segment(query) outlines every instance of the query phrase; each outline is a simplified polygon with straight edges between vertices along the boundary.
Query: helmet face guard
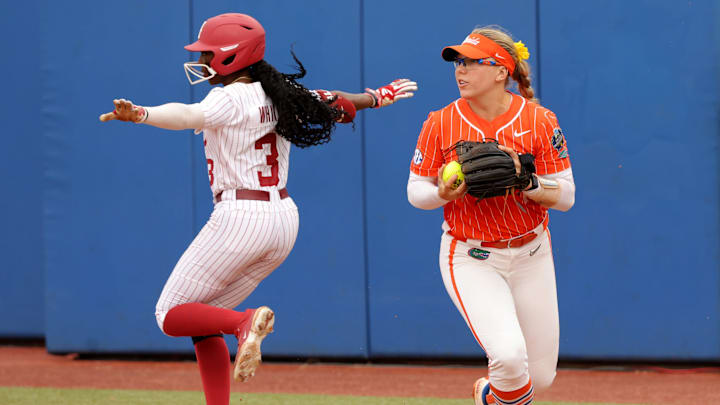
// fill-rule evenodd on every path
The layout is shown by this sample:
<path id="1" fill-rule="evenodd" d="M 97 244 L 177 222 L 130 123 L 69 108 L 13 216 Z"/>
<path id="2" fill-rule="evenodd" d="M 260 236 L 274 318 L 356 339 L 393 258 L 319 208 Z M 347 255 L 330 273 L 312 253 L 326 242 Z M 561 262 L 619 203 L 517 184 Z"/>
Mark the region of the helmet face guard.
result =
<path id="1" fill-rule="evenodd" d="M 265 31 L 258 21 L 246 14 L 229 13 L 213 17 L 205 21 L 200 29 L 197 41 L 184 47 L 189 51 L 212 52 L 213 56 L 209 63 L 209 66 L 197 63 L 185 63 L 185 71 L 191 84 L 199 83 L 217 75 L 225 76 L 243 69 L 263 59 L 265 47 Z M 197 67 L 208 69 L 210 76 L 206 76 L 198 71 Z M 202 79 L 193 81 L 190 75 Z"/>
<path id="2" fill-rule="evenodd" d="M 184 63 L 184 67 L 185 73 L 191 85 L 194 85 L 210 79 L 217 75 L 217 72 L 209 66 L 207 65 L 195 62 L 188 62 Z M 206 76 L 203 68 L 209 72 L 209 75 Z"/>

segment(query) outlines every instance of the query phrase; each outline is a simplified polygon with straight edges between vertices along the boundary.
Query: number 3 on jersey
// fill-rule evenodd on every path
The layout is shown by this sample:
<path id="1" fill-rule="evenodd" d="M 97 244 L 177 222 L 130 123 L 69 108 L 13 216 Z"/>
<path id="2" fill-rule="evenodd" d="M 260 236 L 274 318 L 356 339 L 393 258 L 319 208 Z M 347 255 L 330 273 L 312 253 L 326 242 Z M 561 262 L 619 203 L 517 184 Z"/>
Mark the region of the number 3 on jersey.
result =
<path id="1" fill-rule="evenodd" d="M 265 149 L 264 145 L 269 145 L 269 151 L 266 151 L 266 163 L 271 169 L 271 176 L 264 176 L 261 171 L 257 171 L 260 186 L 275 186 L 279 183 L 278 172 L 278 160 L 277 162 L 278 153 L 276 143 L 276 133 L 271 132 L 256 141 L 255 146 L 255 150 L 263 150 Z"/>
<path id="2" fill-rule="evenodd" d="M 214 167 L 214 161 L 211 159 L 207 159 L 208 169 L 209 180 L 210 186 L 212 186 L 214 182 L 214 177 L 213 173 Z"/>
<path id="3" fill-rule="evenodd" d="M 213 175 L 214 167 L 214 161 L 211 159 L 206 159 L 208 167 L 208 171 L 209 179 L 210 186 L 212 186 L 214 182 L 214 173 Z M 208 145 L 207 144 L 207 140 L 204 140 L 204 146 Z"/>

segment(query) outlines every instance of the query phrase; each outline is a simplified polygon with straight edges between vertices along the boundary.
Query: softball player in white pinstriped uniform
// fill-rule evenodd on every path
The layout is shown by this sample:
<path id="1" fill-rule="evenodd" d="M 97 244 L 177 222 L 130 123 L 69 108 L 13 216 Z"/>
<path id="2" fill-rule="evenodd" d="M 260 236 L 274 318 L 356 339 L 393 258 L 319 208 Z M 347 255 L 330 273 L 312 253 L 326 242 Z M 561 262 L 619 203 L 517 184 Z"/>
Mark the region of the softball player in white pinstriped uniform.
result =
<path id="1" fill-rule="evenodd" d="M 252 17 L 241 14 L 223 14 L 207 20 L 200 29 L 198 40 L 185 49 L 202 52 L 198 63 L 185 63 L 186 73 L 191 84 L 206 80 L 211 84 L 225 85 L 213 89 L 202 102 L 190 105 L 175 103 L 143 108 L 123 99 L 114 100 L 115 111 L 100 116 L 101 121 L 119 120 L 136 122 L 174 130 L 193 129 L 204 134 L 209 181 L 216 205 L 211 217 L 177 263 L 162 292 L 156 307 L 157 323 L 166 335 L 192 337 L 208 405 L 228 405 L 230 392 L 230 372 L 229 353 L 221 334 L 236 334 L 239 346 L 233 374 L 236 380 L 244 381 L 253 375 L 261 360 L 260 343 L 274 327 L 274 312 L 266 306 L 241 312 L 232 311 L 290 254 L 298 232 L 298 211 L 286 188 L 288 175 L 290 144 L 305 147 L 328 142 L 336 122 L 351 122 L 357 109 L 388 106 L 398 99 L 411 97 L 418 85 L 406 79 L 400 79 L 378 89 L 369 89 L 360 94 L 308 90 L 295 81 L 305 75 L 305 69 L 293 54 L 300 70 L 298 74 L 281 74 L 264 60 L 265 36 L 263 27 Z"/>
<path id="2" fill-rule="evenodd" d="M 243 301 L 268 274 L 284 261 L 290 252 L 295 241 L 299 223 L 297 207 L 286 191 L 289 161 L 290 142 L 273 132 L 278 119 L 275 108 L 259 82 L 246 83 L 238 81 L 221 88 L 214 88 L 200 104 L 204 118 L 203 131 L 210 186 L 216 202 L 215 208 L 208 222 L 181 258 L 162 292 L 157 306 L 158 322 L 162 328 L 165 315 L 173 307 L 188 302 L 201 302 L 224 308 L 233 308 Z M 250 194 L 237 196 L 238 189 Z M 237 269 L 244 269 L 239 275 Z"/>

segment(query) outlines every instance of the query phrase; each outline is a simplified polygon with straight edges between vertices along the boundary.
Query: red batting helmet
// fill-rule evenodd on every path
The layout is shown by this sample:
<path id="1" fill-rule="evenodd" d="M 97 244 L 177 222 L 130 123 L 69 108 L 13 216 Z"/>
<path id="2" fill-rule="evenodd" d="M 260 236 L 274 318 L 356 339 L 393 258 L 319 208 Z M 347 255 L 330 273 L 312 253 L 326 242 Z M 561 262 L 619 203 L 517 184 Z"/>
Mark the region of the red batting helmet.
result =
<path id="1" fill-rule="evenodd" d="M 184 47 L 190 51 L 210 51 L 214 54 L 209 66 L 219 74 L 224 76 L 240 70 L 263 59 L 265 47 L 265 32 L 261 24 L 251 16 L 237 13 L 228 13 L 213 17 L 205 21 L 200 29 L 197 41 Z M 231 56 L 235 56 L 229 63 L 225 63 Z"/>

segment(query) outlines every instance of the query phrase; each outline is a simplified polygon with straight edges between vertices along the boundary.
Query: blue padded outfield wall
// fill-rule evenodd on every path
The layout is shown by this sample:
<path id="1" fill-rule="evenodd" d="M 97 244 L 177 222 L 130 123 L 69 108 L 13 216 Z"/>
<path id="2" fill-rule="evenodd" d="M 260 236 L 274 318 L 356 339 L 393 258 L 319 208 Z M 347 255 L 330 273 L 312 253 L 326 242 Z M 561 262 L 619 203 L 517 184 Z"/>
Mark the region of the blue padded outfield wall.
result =
<path id="1" fill-rule="evenodd" d="M 43 127 L 40 115 L 43 108 L 40 57 L 40 36 L 38 24 L 22 25 L 18 22 L 38 13 L 40 8 L 38 2 L 21 2 L 10 6 L 0 5 L 0 34 L 6 66 L 13 66 L 4 79 L 0 121 L 3 125 L 3 141 L 0 147 L 0 189 L 2 193 L 0 200 L 0 221 L 2 232 L 0 239 L 0 254 L 3 259 L 0 268 L 0 336 L 19 338 L 43 336 L 44 330 L 44 301 L 43 198 L 43 171 L 45 167 L 42 146 L 42 133 Z M 18 29 L 22 31 L 23 41 L 16 41 Z M 31 50 L 27 44 L 33 44 Z"/>
<path id="2" fill-rule="evenodd" d="M 543 100 L 557 112 L 569 142 L 578 191 L 575 209 L 564 215 L 554 215 L 553 239 L 560 296 L 562 354 L 574 357 L 720 359 L 720 299 L 718 219 L 720 111 L 720 3 L 712 0 L 688 3 L 647 1 L 627 3 L 612 1 L 584 2 L 540 2 L 541 46 L 541 87 Z M 697 148 L 698 154 L 682 152 Z"/>
<path id="3" fill-rule="evenodd" d="M 184 50 L 206 18 L 224 12 L 244 12 L 254 16 L 267 28 L 267 60 L 283 72 L 292 71 L 291 45 L 308 70 L 305 86 L 356 92 L 407 76 L 421 86 L 415 97 L 385 109 L 361 112 L 353 126 L 339 127 L 331 144 L 305 150 L 293 148 L 289 189 L 300 209 L 301 223 L 297 243 L 289 259 L 254 292 L 243 306 L 271 305 L 277 312 L 276 330 L 264 347 L 266 356 L 349 358 L 479 358 L 483 355 L 445 291 L 437 265 L 442 211 L 421 211 L 409 205 L 405 192 L 410 161 L 420 128 L 427 115 L 458 97 L 451 66 L 439 57 L 443 46 L 460 42 L 475 25 L 500 24 L 529 46 L 536 90 L 543 104 L 557 113 L 568 141 L 577 186 L 576 205 L 569 213 L 552 212 L 551 220 L 560 309 L 562 359 L 720 361 L 720 243 L 718 142 L 720 130 L 720 3 L 710 0 L 688 2 L 662 1 L 447 1 L 443 7 L 417 7 L 417 2 L 360 0 L 343 2 L 131 1 L 119 9 L 88 1 L 58 3 L 29 0 L 20 5 L 0 6 L 6 71 L 2 113 L 6 141 L 0 149 L 2 198 L 0 249 L 0 338 L 45 337 L 49 352 L 152 353 L 192 353 L 189 339 L 169 339 L 157 329 L 154 304 L 177 259 L 208 218 L 212 208 L 201 136 L 118 122 L 101 124 L 96 117 L 112 108 L 112 99 L 123 97 L 144 105 L 201 101 L 209 85 L 189 86 L 181 64 L 198 56 Z"/>

